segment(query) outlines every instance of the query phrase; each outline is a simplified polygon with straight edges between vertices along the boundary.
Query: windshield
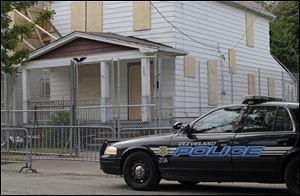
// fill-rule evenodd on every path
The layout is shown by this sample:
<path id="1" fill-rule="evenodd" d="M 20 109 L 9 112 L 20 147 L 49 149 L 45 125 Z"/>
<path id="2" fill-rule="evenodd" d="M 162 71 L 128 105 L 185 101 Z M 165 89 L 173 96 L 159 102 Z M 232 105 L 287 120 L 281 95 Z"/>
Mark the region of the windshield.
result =
<path id="1" fill-rule="evenodd" d="M 240 114 L 241 108 L 242 107 L 235 107 L 231 108 L 226 108 L 215 111 L 211 113 L 199 120 L 194 123 L 193 127 L 193 131 L 196 133 L 217 133 L 228 132 L 232 132 L 235 124 Z"/>

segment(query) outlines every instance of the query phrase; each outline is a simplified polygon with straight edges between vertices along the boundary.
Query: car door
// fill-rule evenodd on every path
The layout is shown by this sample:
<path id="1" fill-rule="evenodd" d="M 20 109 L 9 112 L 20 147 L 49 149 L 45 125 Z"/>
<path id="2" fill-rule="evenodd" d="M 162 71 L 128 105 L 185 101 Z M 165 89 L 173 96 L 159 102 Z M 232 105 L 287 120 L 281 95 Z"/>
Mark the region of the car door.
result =
<path id="1" fill-rule="evenodd" d="M 234 178 L 238 181 L 242 180 L 251 181 L 275 181 L 281 178 L 281 174 L 280 161 L 284 155 L 286 153 L 296 144 L 297 136 L 295 130 L 295 125 L 288 107 L 265 106 L 261 105 L 259 106 L 252 106 L 245 108 L 246 111 L 239 125 L 238 132 L 234 138 L 233 147 L 243 147 L 247 148 L 252 147 L 257 147 L 256 156 L 248 157 L 244 156 L 236 157 L 232 157 L 234 173 Z"/>
<path id="2" fill-rule="evenodd" d="M 171 143 L 171 147 L 176 150 L 173 155 L 169 160 L 169 166 L 172 172 L 169 174 L 175 178 L 179 176 L 182 180 L 198 180 L 213 181 L 217 180 L 224 181 L 232 181 L 232 172 L 231 157 L 226 156 L 226 152 L 232 144 L 235 133 L 233 131 L 237 121 L 240 116 L 241 106 L 238 107 L 230 107 L 216 110 L 203 117 L 191 124 L 191 129 L 193 130 L 193 134 L 189 136 L 186 134 L 180 133 L 173 137 Z"/>

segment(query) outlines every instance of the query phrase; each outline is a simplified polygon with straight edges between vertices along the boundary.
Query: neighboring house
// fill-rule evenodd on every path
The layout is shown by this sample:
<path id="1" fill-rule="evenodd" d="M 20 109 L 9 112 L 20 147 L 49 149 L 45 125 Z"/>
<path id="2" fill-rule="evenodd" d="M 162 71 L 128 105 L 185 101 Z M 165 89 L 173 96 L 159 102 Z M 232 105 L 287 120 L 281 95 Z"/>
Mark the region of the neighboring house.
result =
<path id="1" fill-rule="evenodd" d="M 23 65 L 23 82 L 28 80 L 31 71 L 37 69 L 47 69 L 50 73 L 50 100 L 54 101 L 63 100 L 68 100 L 70 96 L 69 72 L 70 60 L 74 57 L 86 56 L 85 64 L 78 68 L 79 98 L 83 100 L 94 99 L 99 99 L 98 105 L 109 105 L 120 104 L 112 101 L 117 87 L 122 89 L 120 96 L 124 98 L 122 104 L 127 105 L 147 105 L 151 102 L 156 86 L 160 86 L 162 104 L 173 109 L 162 115 L 174 117 L 196 117 L 213 107 L 224 104 L 239 103 L 247 94 L 266 95 L 284 98 L 288 101 L 296 101 L 296 85 L 293 76 L 273 58 L 270 52 L 269 21 L 275 17 L 253 1 L 157 1 L 153 2 L 154 8 L 149 1 L 51 1 L 51 6 L 56 13 L 52 23 L 64 37 L 31 53 L 30 58 Z M 132 108 L 128 107 L 121 116 L 122 120 L 133 120 L 150 121 L 153 115 L 151 110 L 146 107 L 140 107 Z M 111 64 L 122 58 L 120 77 L 120 86 L 112 86 L 111 76 L 116 74 L 117 66 Z M 31 99 L 27 92 L 30 85 L 26 82 L 23 85 L 23 110 L 29 108 L 26 103 Z M 108 109 L 102 108 L 97 117 L 103 122 L 113 120 Z M 161 79 L 159 84 L 154 84 L 156 74 L 150 70 L 157 69 Z M 158 56 L 157 68 L 150 68 L 155 64 L 153 56 Z M 286 94 L 287 89 L 293 93 Z M 24 124 L 28 118 L 24 116 Z M 126 61 L 129 57 L 131 62 Z"/>
<path id="2" fill-rule="evenodd" d="M 20 111 L 23 107 L 22 82 L 22 69 L 20 69 L 16 76 L 12 76 L 1 76 L 1 123 L 2 125 L 6 124 L 10 126 L 20 124 L 22 123 L 22 112 Z M 36 50 L 36 49 L 48 44 L 51 40 L 51 37 L 49 35 L 55 34 L 57 37 L 61 36 L 50 21 L 46 21 L 42 26 L 44 31 L 39 30 L 37 26 L 33 32 L 31 37 L 23 37 L 22 42 L 18 44 L 17 50 L 23 49 L 27 49 L 30 51 Z M 31 89 L 31 100 L 40 101 L 44 101 L 49 100 L 50 96 L 50 92 L 49 73 L 46 71 L 41 69 L 39 70 L 32 70 L 31 73 L 30 83 Z M 36 5 L 32 6 L 25 11 L 21 13 L 17 11 L 13 11 L 9 13 L 12 21 L 12 24 L 17 25 L 25 24 L 27 25 L 37 17 L 40 15 L 43 10 L 50 7 L 50 1 L 39 1 Z M 7 110 L 11 111 L 13 110 L 15 112 L 6 113 Z M 48 34 L 44 33 L 48 31 Z"/>

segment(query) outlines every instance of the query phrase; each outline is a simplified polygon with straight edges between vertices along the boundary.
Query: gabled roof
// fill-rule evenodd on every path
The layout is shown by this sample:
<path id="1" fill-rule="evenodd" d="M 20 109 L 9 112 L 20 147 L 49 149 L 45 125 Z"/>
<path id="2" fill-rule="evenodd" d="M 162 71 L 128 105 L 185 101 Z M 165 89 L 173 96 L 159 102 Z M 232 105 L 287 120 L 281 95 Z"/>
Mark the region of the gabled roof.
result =
<path id="1" fill-rule="evenodd" d="M 32 60 L 40 56 L 56 49 L 66 44 L 79 38 L 81 38 L 93 40 L 112 44 L 134 48 L 138 50 L 143 53 L 154 53 L 161 52 L 176 56 L 184 55 L 188 54 L 185 51 L 178 49 L 162 44 L 154 42 L 144 39 L 137 38 L 132 36 L 124 36 L 113 33 L 108 33 L 78 32 L 73 32 L 57 40 L 52 42 L 49 44 L 30 53 L 28 60 Z"/>
<path id="2" fill-rule="evenodd" d="M 260 16 L 265 17 L 269 19 L 272 19 L 276 16 L 266 10 L 260 5 L 254 1 L 224 1 L 224 3 L 240 8 L 252 11 L 253 12 L 260 15 Z"/>

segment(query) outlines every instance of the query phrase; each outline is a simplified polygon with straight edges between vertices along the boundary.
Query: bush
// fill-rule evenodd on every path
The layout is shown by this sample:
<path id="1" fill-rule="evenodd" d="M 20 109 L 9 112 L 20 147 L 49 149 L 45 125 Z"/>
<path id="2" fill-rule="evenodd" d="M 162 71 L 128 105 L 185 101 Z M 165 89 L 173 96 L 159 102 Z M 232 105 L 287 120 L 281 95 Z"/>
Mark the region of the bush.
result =
<path id="1" fill-rule="evenodd" d="M 70 123 L 70 117 L 69 112 L 65 111 L 56 111 L 58 112 L 54 112 L 51 116 L 51 121 L 50 119 L 49 125 L 55 126 L 56 125 L 61 126 L 66 125 L 67 127 Z"/>

